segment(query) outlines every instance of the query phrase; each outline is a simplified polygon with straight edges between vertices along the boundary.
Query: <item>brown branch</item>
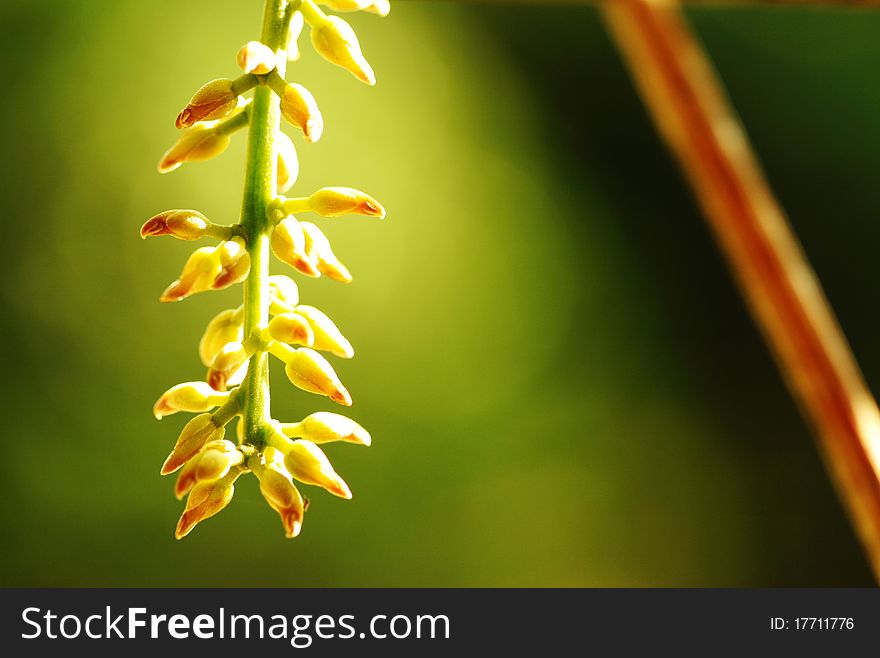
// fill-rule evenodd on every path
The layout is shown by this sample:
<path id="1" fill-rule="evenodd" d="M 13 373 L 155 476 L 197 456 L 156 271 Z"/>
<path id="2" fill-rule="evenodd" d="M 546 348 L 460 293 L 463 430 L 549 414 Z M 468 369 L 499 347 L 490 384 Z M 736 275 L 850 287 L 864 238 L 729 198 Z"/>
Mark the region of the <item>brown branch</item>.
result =
<path id="1" fill-rule="evenodd" d="M 692 6 L 755 6 L 788 7 L 798 6 L 805 7 L 839 7 L 843 8 L 850 7 L 880 7 L 880 0 L 684 0 L 685 4 Z M 578 0 L 566 0 L 570 5 Z"/>
<path id="2" fill-rule="evenodd" d="M 755 320 L 763 332 L 792 391 L 816 431 L 819 445 L 877 578 L 880 573 L 880 414 L 817 280 L 766 181 L 706 55 L 684 21 L 674 0 L 608 0 L 601 8 L 658 128 L 683 168 L 750 307 Z"/>
<path id="3" fill-rule="evenodd" d="M 719 7 L 753 6 L 772 7 L 803 7 L 826 8 L 860 8 L 880 7 L 880 0 L 682 0 L 683 4 L 690 6 Z M 524 4 L 548 6 L 568 6 L 594 4 L 598 4 L 605 1 L 614 2 L 619 0 L 460 0 L 470 4 L 500 4 L 517 5 Z"/>

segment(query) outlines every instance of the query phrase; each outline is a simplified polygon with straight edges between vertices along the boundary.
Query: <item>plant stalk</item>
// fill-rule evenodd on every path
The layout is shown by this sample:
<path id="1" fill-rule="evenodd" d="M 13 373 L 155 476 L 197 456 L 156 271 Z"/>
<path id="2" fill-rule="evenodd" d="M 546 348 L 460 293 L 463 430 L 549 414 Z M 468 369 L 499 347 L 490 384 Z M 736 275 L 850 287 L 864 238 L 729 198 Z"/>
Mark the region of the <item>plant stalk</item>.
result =
<path id="1" fill-rule="evenodd" d="M 265 84 L 255 88 L 250 117 L 247 152 L 247 160 L 241 222 L 246 234 L 247 246 L 251 263 L 249 275 L 244 285 L 244 332 L 246 338 L 258 332 L 268 324 L 269 308 L 269 288 L 268 284 L 270 251 L 269 243 L 272 226 L 269 214 L 269 204 L 277 195 L 277 147 L 276 142 L 280 121 L 279 99 Z M 257 351 L 250 359 L 247 376 L 242 383 L 240 398 L 243 410 L 244 434 L 246 441 L 260 449 L 265 442 L 265 427 L 270 418 L 269 372 L 268 357 L 266 351 Z M 278 74 L 283 76 L 285 72 L 287 39 L 290 20 L 296 2 L 285 0 L 266 0 L 264 14 L 261 41 L 278 54 L 276 65 Z"/>
<path id="2" fill-rule="evenodd" d="M 684 170 L 755 319 L 765 337 L 790 388 L 816 432 L 819 446 L 876 576 L 880 579 L 880 413 L 817 279 L 763 175 L 743 129 L 730 106 L 705 53 L 683 19 L 676 2 L 668 0 L 611 0 L 601 5 L 612 34 L 661 133 Z"/>
<path id="3" fill-rule="evenodd" d="M 880 0 L 681 0 L 682 4 L 692 7 L 791 7 L 814 8 L 875 8 L 880 7 Z M 589 5 L 597 5 L 604 2 L 612 2 L 616 0 L 476 0 L 486 4 L 547 5 L 559 7 L 564 6 Z"/>

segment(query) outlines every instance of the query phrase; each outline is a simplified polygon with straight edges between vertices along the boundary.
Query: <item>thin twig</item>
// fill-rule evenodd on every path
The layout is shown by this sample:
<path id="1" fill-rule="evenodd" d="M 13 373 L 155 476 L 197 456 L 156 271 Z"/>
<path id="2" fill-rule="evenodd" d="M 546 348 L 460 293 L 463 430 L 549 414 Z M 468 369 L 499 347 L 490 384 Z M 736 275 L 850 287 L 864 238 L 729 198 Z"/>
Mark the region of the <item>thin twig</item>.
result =
<path id="1" fill-rule="evenodd" d="M 675 0 L 610 0 L 601 6 L 612 33 L 661 132 L 684 169 L 757 322 L 771 346 L 783 375 L 817 434 L 822 452 L 877 578 L 880 574 L 880 414 L 817 280 L 766 181 L 706 55 L 684 21 Z"/>
<path id="2" fill-rule="evenodd" d="M 775 7 L 803 7 L 826 8 L 861 8 L 880 7 L 880 0 L 681 0 L 682 4 L 689 6 L 721 7 L 752 6 Z M 606 1 L 612 3 L 618 0 L 460 0 L 463 2 L 473 4 L 492 4 L 557 6 L 596 5 Z"/>

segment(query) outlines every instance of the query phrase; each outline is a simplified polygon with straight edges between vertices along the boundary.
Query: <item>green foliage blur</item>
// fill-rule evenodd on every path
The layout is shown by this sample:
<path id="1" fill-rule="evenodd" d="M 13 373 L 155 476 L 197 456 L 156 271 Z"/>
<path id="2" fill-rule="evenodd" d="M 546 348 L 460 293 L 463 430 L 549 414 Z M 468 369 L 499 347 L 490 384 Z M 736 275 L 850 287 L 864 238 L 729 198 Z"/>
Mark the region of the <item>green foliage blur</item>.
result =
<path id="1" fill-rule="evenodd" d="M 389 209 L 388 221 L 348 218 L 319 221 L 356 277 L 351 286 L 300 279 L 303 300 L 330 313 L 357 348 L 355 360 L 334 363 L 356 401 L 350 414 L 373 432 L 374 447 L 331 446 L 327 452 L 356 495 L 346 503 L 315 489 L 300 539 L 285 540 L 277 517 L 261 499 L 253 478 L 241 478 L 232 506 L 178 543 L 172 533 L 182 506 L 158 471 L 186 418 L 151 419 L 150 405 L 168 386 L 204 376 L 195 348 L 204 326 L 218 310 L 238 304 L 239 288 L 162 306 L 156 300 L 194 246 L 164 238 L 141 242 L 137 229 L 150 215 L 169 208 L 196 208 L 220 223 L 237 220 L 243 176 L 244 135 L 220 158 L 159 176 L 154 164 L 176 137 L 173 118 L 196 88 L 211 78 L 235 75 L 236 48 L 259 35 L 260 1 L 40 2 L 9 0 L 0 5 L 0 51 L 6 69 L 0 106 L 3 230 L 0 332 L 3 366 L 4 451 L 0 466 L 0 586 L 705 586 L 870 585 L 870 574 L 810 438 L 741 302 L 681 177 L 655 135 L 594 9 L 398 0 L 390 17 L 351 16 L 380 84 L 370 90 L 307 48 L 288 73 L 315 93 L 326 118 L 325 137 L 313 146 L 294 136 L 303 166 L 297 192 L 327 185 L 352 185 L 377 196 Z M 875 283 L 879 278 L 880 124 L 877 120 L 880 13 L 791 11 L 704 10 L 692 14 L 875 390 L 880 390 Z M 273 415 L 288 422 L 333 404 L 295 389 L 273 368 Z"/>

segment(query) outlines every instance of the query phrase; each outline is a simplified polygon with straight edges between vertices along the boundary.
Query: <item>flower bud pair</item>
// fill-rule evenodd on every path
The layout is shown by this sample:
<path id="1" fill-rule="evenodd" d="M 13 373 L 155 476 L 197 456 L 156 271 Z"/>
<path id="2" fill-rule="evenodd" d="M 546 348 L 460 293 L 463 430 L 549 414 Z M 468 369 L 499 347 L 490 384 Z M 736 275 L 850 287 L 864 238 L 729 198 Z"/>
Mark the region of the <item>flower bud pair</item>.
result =
<path id="1" fill-rule="evenodd" d="M 244 280 L 248 275 L 250 268 L 250 258 L 243 239 L 238 236 L 222 243 L 218 248 L 218 254 L 221 270 L 211 285 L 211 289 L 219 290 Z"/>
<path id="2" fill-rule="evenodd" d="M 331 279 L 344 283 L 349 283 L 353 280 L 349 270 L 335 255 L 328 240 L 324 234 L 315 224 L 308 222 L 299 222 L 305 238 L 305 252 L 309 261 L 315 263 L 318 271 Z"/>
<path id="3" fill-rule="evenodd" d="M 241 342 L 230 342 L 223 346 L 216 355 L 208 371 L 206 379 L 210 386 L 219 391 L 225 391 L 227 387 L 239 384 L 246 373 L 247 362 L 251 353 L 245 348 Z"/>
<path id="4" fill-rule="evenodd" d="M 188 496 L 185 510 L 179 520 L 175 533 L 176 539 L 181 539 L 188 534 L 200 522 L 222 511 L 232 500 L 234 493 L 234 482 L 241 474 L 241 470 L 236 468 L 220 479 L 200 482 L 193 487 Z"/>
<path id="5" fill-rule="evenodd" d="M 275 316 L 269 323 L 268 328 L 269 337 L 274 340 L 289 344 L 299 344 L 309 347 L 313 346 L 315 338 L 315 334 L 309 322 L 302 316 L 295 313 L 286 313 Z"/>
<path id="6" fill-rule="evenodd" d="M 220 273 L 222 269 L 216 247 L 202 247 L 192 253 L 185 264 L 179 277 L 169 285 L 160 297 L 160 301 L 165 302 L 179 301 L 193 294 L 210 289 L 215 279 Z"/>
<path id="7" fill-rule="evenodd" d="M 219 479 L 226 476 L 232 468 L 243 462 L 244 456 L 233 443 L 227 440 L 220 440 L 207 443 L 198 454 L 188 461 L 180 471 L 175 486 L 175 495 L 179 501 L 185 495 L 198 483 Z"/>
<path id="8" fill-rule="evenodd" d="M 281 424 L 280 428 L 285 436 L 303 438 L 318 444 L 340 441 L 366 446 L 371 446 L 371 437 L 368 431 L 354 421 L 342 415 L 328 412 L 317 412 L 308 416 L 298 423 Z"/>
<path id="9" fill-rule="evenodd" d="M 237 309 L 228 309 L 221 312 L 210 321 L 199 343 L 199 356 L 204 366 L 210 367 L 217 355 L 227 343 L 234 342 L 240 343 L 243 339 L 243 317 L 242 308 Z"/>
<path id="10" fill-rule="evenodd" d="M 309 255 L 306 248 L 306 237 L 301 223 L 292 217 L 287 217 L 279 222 L 275 227 L 270 238 L 270 245 L 273 253 L 278 259 L 294 268 L 307 276 L 318 277 L 321 273 L 316 262 Z"/>
<path id="11" fill-rule="evenodd" d="M 354 350 L 351 344 L 345 337 L 331 319 L 321 311 L 313 306 L 300 305 L 295 308 L 294 313 L 305 319 L 312 330 L 314 336 L 311 347 L 318 350 L 328 351 L 341 358 L 349 359 L 354 356 Z"/>
<path id="12" fill-rule="evenodd" d="M 221 289 L 243 280 L 247 276 L 250 266 L 250 259 L 245 247 L 244 240 L 238 236 L 213 248 L 205 247 L 196 250 L 187 261 L 180 275 L 163 293 L 159 301 L 168 302 L 179 301 L 193 294 L 212 289 Z"/>
<path id="13" fill-rule="evenodd" d="M 228 401 L 230 393 L 215 390 L 207 382 L 187 382 L 175 386 L 167 391 L 158 399 L 153 408 L 153 414 L 158 419 L 183 411 L 195 413 L 205 412 Z"/>
<path id="14" fill-rule="evenodd" d="M 286 537 L 294 539 L 300 532 L 304 515 L 304 503 L 301 494 L 293 483 L 290 475 L 284 467 L 274 462 L 272 455 L 274 448 L 267 448 L 266 464 L 255 468 L 254 472 L 259 480 L 261 493 L 267 502 L 280 516 Z"/>
<path id="15" fill-rule="evenodd" d="M 273 313 L 278 312 L 277 314 L 291 312 L 295 309 L 299 302 L 299 292 L 298 287 L 294 281 L 289 277 L 284 275 L 272 275 L 268 279 L 271 303 Z"/>
<path id="16" fill-rule="evenodd" d="M 217 424 L 210 413 L 204 413 L 190 420 L 182 430 L 172 451 L 161 468 L 161 474 L 166 475 L 175 471 L 197 454 L 207 442 L 222 439 L 225 433 L 225 427 Z"/>

